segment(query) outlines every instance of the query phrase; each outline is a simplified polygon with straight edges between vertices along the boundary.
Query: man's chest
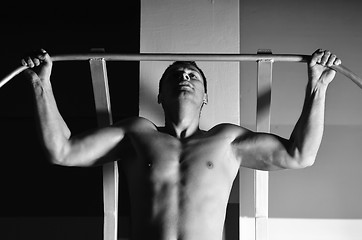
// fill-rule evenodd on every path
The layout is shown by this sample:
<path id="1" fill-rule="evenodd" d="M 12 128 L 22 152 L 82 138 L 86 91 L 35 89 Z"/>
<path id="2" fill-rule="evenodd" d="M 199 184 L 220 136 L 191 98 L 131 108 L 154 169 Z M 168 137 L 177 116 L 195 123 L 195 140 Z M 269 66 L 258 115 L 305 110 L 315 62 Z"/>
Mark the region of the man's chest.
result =
<path id="1" fill-rule="evenodd" d="M 238 167 L 234 159 L 230 144 L 224 139 L 218 136 L 212 136 L 206 135 L 192 139 L 184 140 L 184 141 L 165 134 L 148 134 L 136 135 L 131 137 L 131 144 L 134 149 L 134 165 L 140 167 L 146 167 L 151 175 L 160 178 L 174 177 L 179 175 L 191 177 L 203 174 L 210 175 L 218 174 L 222 172 L 225 174 L 228 170 L 232 175 Z"/>

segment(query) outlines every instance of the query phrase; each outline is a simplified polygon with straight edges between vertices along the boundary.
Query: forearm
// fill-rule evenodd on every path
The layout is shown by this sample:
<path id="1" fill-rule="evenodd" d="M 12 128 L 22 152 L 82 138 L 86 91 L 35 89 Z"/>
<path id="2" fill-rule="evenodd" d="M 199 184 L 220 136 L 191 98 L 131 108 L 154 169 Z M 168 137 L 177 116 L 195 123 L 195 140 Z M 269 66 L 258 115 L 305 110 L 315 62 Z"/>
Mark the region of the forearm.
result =
<path id="1" fill-rule="evenodd" d="M 318 83 L 316 84 L 309 82 L 306 89 L 306 94 L 303 109 L 300 117 L 291 135 L 290 140 L 290 153 L 297 156 L 303 164 L 309 165 L 313 164 L 318 152 L 322 139 L 324 128 L 325 100 L 327 85 Z"/>
<path id="2" fill-rule="evenodd" d="M 52 87 L 50 81 L 33 81 L 32 84 L 34 91 L 35 107 L 37 120 L 40 130 L 40 136 L 46 150 L 52 160 L 61 158 L 63 152 L 70 136 L 70 131 L 60 114 L 53 94 Z"/>

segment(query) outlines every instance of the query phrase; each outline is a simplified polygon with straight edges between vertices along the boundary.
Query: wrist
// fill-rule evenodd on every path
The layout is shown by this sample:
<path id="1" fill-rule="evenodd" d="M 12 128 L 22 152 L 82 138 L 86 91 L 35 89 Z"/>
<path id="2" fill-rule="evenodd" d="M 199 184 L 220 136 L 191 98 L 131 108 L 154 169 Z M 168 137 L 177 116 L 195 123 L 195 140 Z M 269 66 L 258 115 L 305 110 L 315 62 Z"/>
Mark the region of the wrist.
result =
<path id="1" fill-rule="evenodd" d="M 44 93 L 44 91 L 51 91 L 52 89 L 51 82 L 46 80 L 42 80 L 39 78 L 35 79 L 34 78 L 31 82 L 33 88 L 35 93 L 39 93 L 40 94 Z"/>
<path id="2" fill-rule="evenodd" d="M 307 86 L 307 93 L 308 93 L 315 96 L 325 96 L 327 89 L 329 84 L 328 83 L 324 83 L 317 81 L 310 81 Z"/>
<path id="3" fill-rule="evenodd" d="M 31 79 L 31 84 L 34 86 L 32 87 L 46 86 L 50 86 L 51 84 L 49 78 L 41 78 L 37 76 L 38 77 L 35 77 Z"/>

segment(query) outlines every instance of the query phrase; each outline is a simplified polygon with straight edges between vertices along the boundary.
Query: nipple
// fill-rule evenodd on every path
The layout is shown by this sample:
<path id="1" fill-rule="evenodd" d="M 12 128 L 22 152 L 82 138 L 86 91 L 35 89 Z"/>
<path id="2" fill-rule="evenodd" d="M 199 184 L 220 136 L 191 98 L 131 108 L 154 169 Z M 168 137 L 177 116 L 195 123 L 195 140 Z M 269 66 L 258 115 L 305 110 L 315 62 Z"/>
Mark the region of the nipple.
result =
<path id="1" fill-rule="evenodd" d="M 207 166 L 210 170 L 211 169 L 214 167 L 214 164 L 210 161 L 207 162 Z"/>

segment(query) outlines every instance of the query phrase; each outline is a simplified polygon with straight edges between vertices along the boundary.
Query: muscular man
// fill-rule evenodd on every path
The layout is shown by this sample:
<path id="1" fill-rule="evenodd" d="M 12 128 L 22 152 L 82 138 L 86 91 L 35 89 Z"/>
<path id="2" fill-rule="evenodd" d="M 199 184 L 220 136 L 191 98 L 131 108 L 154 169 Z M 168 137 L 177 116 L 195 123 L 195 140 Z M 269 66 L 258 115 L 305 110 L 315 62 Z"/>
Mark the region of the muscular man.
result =
<path id="1" fill-rule="evenodd" d="M 164 110 L 166 124 L 162 127 L 156 126 L 148 120 L 140 117 L 128 119 L 108 127 L 94 130 L 78 136 L 73 136 L 59 113 L 52 91 L 50 79 L 52 64 L 50 57 L 43 49 L 39 54 L 22 59 L 22 64 L 29 67 L 25 74 L 30 78 L 33 87 L 42 140 L 51 163 L 67 166 L 94 166 L 117 160 L 125 173 L 130 194 L 133 240 L 177 240 L 221 240 L 227 204 L 231 188 L 240 166 L 267 171 L 283 169 L 299 169 L 311 166 L 314 162 L 322 139 L 326 90 L 336 72 L 327 67 L 340 64 L 341 60 L 328 51 L 318 50 L 314 52 L 308 66 L 308 81 L 303 109 L 300 117 L 289 139 L 284 138 L 271 134 L 254 132 L 240 126 L 225 123 L 217 125 L 208 131 L 199 130 L 199 119 L 202 107 L 207 102 L 206 79 L 201 69 L 193 62 L 176 62 L 167 69 L 161 79 L 158 100 Z"/>

